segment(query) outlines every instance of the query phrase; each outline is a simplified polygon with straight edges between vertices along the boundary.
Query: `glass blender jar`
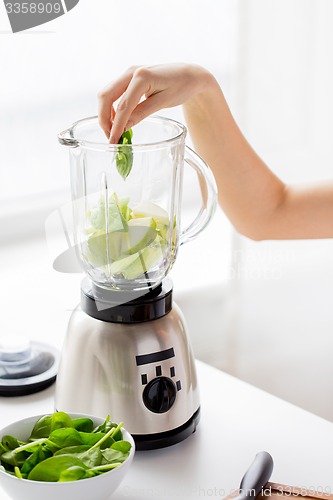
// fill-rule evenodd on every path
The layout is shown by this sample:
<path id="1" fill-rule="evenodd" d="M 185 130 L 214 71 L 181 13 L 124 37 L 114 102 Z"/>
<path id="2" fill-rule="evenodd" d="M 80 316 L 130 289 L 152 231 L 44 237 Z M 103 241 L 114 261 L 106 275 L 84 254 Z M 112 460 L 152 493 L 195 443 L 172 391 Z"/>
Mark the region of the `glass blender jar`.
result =
<path id="1" fill-rule="evenodd" d="M 108 289 L 122 291 L 126 290 L 135 291 L 153 289 L 167 275 L 175 260 L 179 246 L 197 236 L 207 225 L 216 207 L 216 189 L 214 179 L 208 167 L 196 154 L 185 145 L 186 129 L 182 124 L 169 119 L 153 116 L 134 126 L 132 144 L 120 145 L 110 145 L 99 126 L 97 117 L 80 120 L 59 135 L 60 143 L 69 147 L 76 250 L 83 269 L 95 284 Z M 181 231 L 181 203 L 184 160 L 196 171 L 199 179 L 202 197 L 202 207 L 194 221 L 185 229 Z M 125 179 L 117 169 L 122 160 L 128 163 L 130 171 Z"/>
<path id="2" fill-rule="evenodd" d="M 175 121 L 155 116 L 143 121 L 133 128 L 132 144 L 109 145 L 95 117 L 80 120 L 59 135 L 60 143 L 69 147 L 76 251 L 86 275 L 81 287 L 81 304 L 72 312 L 63 349 L 57 378 L 56 397 L 56 410 L 110 416 L 116 421 L 124 421 L 127 429 L 133 436 L 138 450 L 161 448 L 181 441 L 193 433 L 199 420 L 200 404 L 194 357 L 182 312 L 172 299 L 172 282 L 167 276 L 176 258 L 179 246 L 197 236 L 210 221 L 217 203 L 217 192 L 213 175 L 203 160 L 185 145 L 186 127 Z M 181 205 L 184 161 L 197 173 L 203 205 L 192 223 L 185 230 L 181 229 Z"/>

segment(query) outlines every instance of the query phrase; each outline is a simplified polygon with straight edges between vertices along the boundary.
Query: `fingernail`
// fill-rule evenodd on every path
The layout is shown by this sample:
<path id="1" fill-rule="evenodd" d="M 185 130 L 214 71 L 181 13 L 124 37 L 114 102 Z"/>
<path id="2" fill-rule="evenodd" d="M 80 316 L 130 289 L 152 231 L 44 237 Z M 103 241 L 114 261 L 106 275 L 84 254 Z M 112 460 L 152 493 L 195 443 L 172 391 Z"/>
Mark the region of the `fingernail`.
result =
<path id="1" fill-rule="evenodd" d="M 109 140 L 110 143 L 115 143 L 115 136 L 111 134 Z"/>

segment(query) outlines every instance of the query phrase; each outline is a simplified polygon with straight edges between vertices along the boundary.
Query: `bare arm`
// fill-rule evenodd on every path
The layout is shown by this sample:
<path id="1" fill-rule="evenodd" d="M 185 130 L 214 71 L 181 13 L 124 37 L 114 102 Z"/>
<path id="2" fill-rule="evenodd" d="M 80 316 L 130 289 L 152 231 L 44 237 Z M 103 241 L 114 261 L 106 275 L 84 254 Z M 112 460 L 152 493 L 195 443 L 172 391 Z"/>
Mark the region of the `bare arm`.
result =
<path id="1" fill-rule="evenodd" d="M 275 176 L 253 150 L 242 134 L 232 116 L 219 85 L 211 74 L 202 68 L 188 65 L 171 65 L 146 68 L 132 68 L 118 80 L 114 82 L 100 94 L 100 123 L 107 134 L 111 134 L 110 142 L 116 142 L 124 129 L 134 125 L 150 114 L 164 108 L 183 104 L 187 124 L 196 150 L 210 166 L 216 179 L 219 193 L 219 201 L 226 214 L 239 232 L 253 239 L 280 239 L 329 238 L 333 237 L 333 182 L 307 186 L 288 186 Z M 115 114 L 113 103 L 122 95 Z M 142 96 L 146 96 L 144 102 L 139 102 Z"/>

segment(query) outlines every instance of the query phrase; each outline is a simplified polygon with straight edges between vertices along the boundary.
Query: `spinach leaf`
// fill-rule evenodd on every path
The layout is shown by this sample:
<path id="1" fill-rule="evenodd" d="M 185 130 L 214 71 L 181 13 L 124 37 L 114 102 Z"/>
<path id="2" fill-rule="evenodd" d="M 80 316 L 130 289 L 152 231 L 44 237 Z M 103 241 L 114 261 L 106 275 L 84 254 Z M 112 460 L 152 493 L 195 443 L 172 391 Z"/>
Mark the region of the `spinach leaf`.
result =
<path id="1" fill-rule="evenodd" d="M 93 446 L 105 436 L 105 433 L 80 433 L 81 438 L 82 440 L 82 444 Z M 103 441 L 103 447 L 107 446 L 109 447 L 113 444 L 114 440 L 113 438 L 109 437 Z"/>
<path id="2" fill-rule="evenodd" d="M 1 455 L 1 464 L 5 466 L 6 466 L 6 464 L 13 466 L 21 466 L 29 455 L 29 453 L 25 451 L 23 451 L 18 453 L 14 450 L 10 450 L 8 451 L 7 451 Z"/>
<path id="3" fill-rule="evenodd" d="M 78 480 L 87 477 L 87 470 L 81 467 L 76 465 L 64 470 L 60 472 L 60 476 L 59 477 L 58 482 L 66 482 Z"/>
<path id="4" fill-rule="evenodd" d="M 28 475 L 28 480 L 43 481 L 48 481 L 55 482 L 59 480 L 62 472 L 72 467 L 77 466 L 85 470 L 88 469 L 81 460 L 74 456 L 68 455 L 60 455 L 51 457 L 37 464 Z"/>
<path id="5" fill-rule="evenodd" d="M 130 146 L 132 143 L 132 139 L 133 133 L 131 128 L 122 134 L 119 140 L 118 144 L 124 145 L 124 147 L 119 146 L 118 151 L 116 155 L 116 166 L 119 173 L 125 181 L 128 176 L 132 168 L 133 162 L 133 154 L 132 149 Z"/>
<path id="6" fill-rule="evenodd" d="M 111 437 L 113 441 L 113 438 L 120 430 L 123 425 L 123 422 L 119 423 L 116 428 L 111 428 L 97 443 L 92 446 L 92 450 L 94 448 L 101 447 L 103 443 L 105 444 Z"/>
<path id="7" fill-rule="evenodd" d="M 50 435 L 48 439 L 57 445 L 61 448 L 70 446 L 74 446 L 84 444 L 81 437 L 80 432 L 73 428 L 61 428 L 54 430 Z"/>
<path id="8" fill-rule="evenodd" d="M 7 450 L 12 450 L 20 446 L 21 442 L 20 442 L 14 437 L 9 435 L 5 435 L 2 439 L 2 443 L 1 443 L 4 449 L 4 450 L 9 451 Z"/>
<path id="9" fill-rule="evenodd" d="M 109 415 L 101 425 L 94 429 L 94 433 L 100 432 L 107 433 L 112 429 L 113 429 L 117 428 L 117 424 L 111 421 L 110 417 Z M 120 429 L 118 429 L 118 430 L 113 436 L 113 440 L 116 441 L 122 440 L 122 433 Z"/>
<path id="10" fill-rule="evenodd" d="M 64 448 L 56 452 L 54 456 L 65 455 L 69 455 L 74 456 L 78 458 L 88 467 L 93 467 L 101 464 L 103 457 L 101 451 L 99 447 L 93 449 L 85 444 L 81 446 L 75 446 Z"/>
<path id="11" fill-rule="evenodd" d="M 47 415 L 43 417 L 36 423 L 28 441 L 23 443 L 12 436 L 3 436 L 0 448 L 0 469 L 20 479 L 27 479 L 40 481 L 63 482 L 76 480 L 95 476 L 119 466 L 129 455 L 131 444 L 123 440 L 121 429 L 123 423 L 118 424 L 111 422 L 109 415 L 102 424 L 93 430 L 93 422 L 90 418 L 71 419 L 66 413 L 60 412 L 52 415 Z"/>
<path id="12" fill-rule="evenodd" d="M 124 453 L 128 453 L 129 452 L 131 448 L 131 444 L 127 441 L 123 440 L 118 440 L 120 441 L 117 441 L 111 445 L 111 449 L 118 450 Z"/>
<path id="13" fill-rule="evenodd" d="M 49 436 L 51 432 L 51 429 L 52 415 L 46 415 L 42 417 L 36 422 L 36 423 L 32 431 L 29 439 L 36 439 L 45 438 Z"/>
<path id="14" fill-rule="evenodd" d="M 78 431 L 73 428 L 65 428 L 63 429 L 58 429 L 54 431 L 50 434 L 49 440 L 60 448 L 77 446 L 82 445 L 86 445 L 89 447 L 91 447 L 103 439 L 102 445 L 110 447 L 114 443 L 114 439 L 109 437 L 105 439 L 105 433 L 87 433 Z"/>
<path id="15" fill-rule="evenodd" d="M 27 477 L 28 475 L 35 466 L 40 462 L 52 456 L 52 451 L 47 447 L 42 445 L 41 444 L 35 452 L 34 452 L 26 459 L 21 468 L 21 474 L 26 476 Z"/>
<path id="16" fill-rule="evenodd" d="M 14 466 L 18 466 L 22 465 L 29 456 L 36 451 L 38 451 L 39 445 L 43 444 L 48 441 L 46 437 L 39 440 L 31 442 L 25 443 L 12 450 L 7 451 L 1 455 L 1 462 Z"/>
<path id="17" fill-rule="evenodd" d="M 128 453 L 125 453 L 121 451 L 110 448 L 104 450 L 102 450 L 101 453 L 103 457 L 102 462 L 102 464 L 108 464 L 112 463 L 119 462 L 121 463 L 125 461 L 128 456 Z"/>
<path id="18" fill-rule="evenodd" d="M 45 437 L 49 437 L 49 436 L 53 430 L 61 428 L 73 427 L 72 419 L 64 412 L 56 412 L 51 415 L 46 415 L 42 417 L 36 423 L 31 433 L 30 440 L 37 439 Z"/>
<path id="19" fill-rule="evenodd" d="M 112 426 L 116 426 L 117 425 L 112 423 L 109 415 L 108 415 L 103 423 L 97 427 L 93 430 L 94 433 L 101 432 L 105 433 L 109 431 L 110 430 Z"/>
<path id="20" fill-rule="evenodd" d="M 81 454 L 81 456 L 79 457 L 82 461 L 87 467 L 92 468 L 97 466 L 101 464 L 102 460 L 102 453 L 99 447 L 97 448 L 92 448 Z"/>
<path id="21" fill-rule="evenodd" d="M 93 430 L 93 421 L 89 418 L 78 418 L 76 419 L 72 419 L 72 422 L 75 429 L 79 431 L 91 433 Z"/>
<path id="22" fill-rule="evenodd" d="M 79 445 L 75 446 L 71 446 L 65 447 L 56 451 L 53 456 L 63 455 L 64 454 L 68 454 L 76 456 L 80 458 L 80 454 L 81 456 L 82 454 L 90 449 L 90 445 Z"/>

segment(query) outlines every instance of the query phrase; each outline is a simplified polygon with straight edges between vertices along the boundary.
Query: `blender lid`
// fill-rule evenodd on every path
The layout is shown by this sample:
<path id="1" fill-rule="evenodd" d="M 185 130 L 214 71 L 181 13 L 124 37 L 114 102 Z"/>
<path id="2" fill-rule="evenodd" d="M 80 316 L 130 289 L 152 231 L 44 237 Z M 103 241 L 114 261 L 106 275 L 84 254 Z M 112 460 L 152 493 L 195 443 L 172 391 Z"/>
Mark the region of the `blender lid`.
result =
<path id="1" fill-rule="evenodd" d="M 58 350 L 51 346 L 40 342 L 30 341 L 24 336 L 18 335 L 6 335 L 0 337 L 0 396 L 17 396 L 26 395 L 41 391 L 49 386 L 55 381 L 59 364 L 60 354 Z"/>
<path id="2" fill-rule="evenodd" d="M 103 321 L 117 323 L 137 323 L 154 320 L 164 316 L 170 312 L 172 308 L 172 282 L 170 278 L 165 278 L 161 283 L 145 293 L 142 290 L 138 291 L 120 291 L 104 288 L 91 282 L 87 277 L 82 281 L 81 288 L 81 306 L 83 311 L 90 316 L 96 319 Z"/>

